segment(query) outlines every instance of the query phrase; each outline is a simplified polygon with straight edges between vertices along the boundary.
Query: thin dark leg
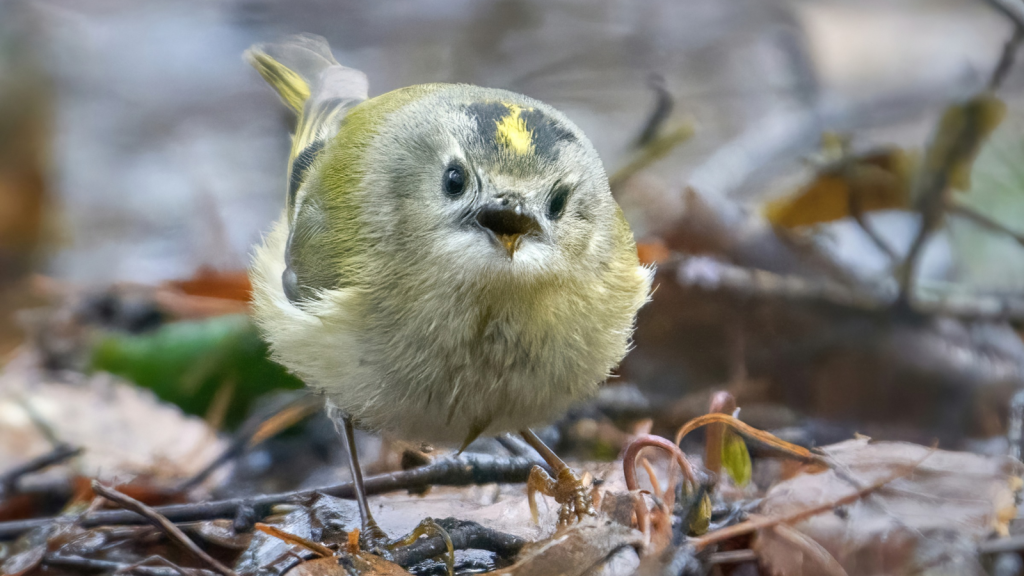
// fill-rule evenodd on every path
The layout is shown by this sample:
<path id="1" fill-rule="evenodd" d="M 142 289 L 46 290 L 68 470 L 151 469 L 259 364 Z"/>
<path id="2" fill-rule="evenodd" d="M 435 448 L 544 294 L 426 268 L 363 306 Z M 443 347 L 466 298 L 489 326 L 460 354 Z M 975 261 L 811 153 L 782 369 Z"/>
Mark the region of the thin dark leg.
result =
<path id="1" fill-rule="evenodd" d="M 556 476 L 564 469 L 569 467 L 530 429 L 523 429 L 519 432 L 523 438 L 532 448 L 538 452 L 545 461 L 552 469 Z"/>
<path id="2" fill-rule="evenodd" d="M 360 537 L 364 547 L 370 549 L 381 547 L 387 544 L 388 540 L 387 536 L 373 518 L 367 500 L 361 469 L 358 458 L 354 434 L 354 426 L 350 416 L 343 413 L 336 413 L 335 418 L 340 417 L 343 426 L 342 435 L 345 439 L 349 455 L 349 462 L 357 501 L 361 517 L 362 529 Z"/>

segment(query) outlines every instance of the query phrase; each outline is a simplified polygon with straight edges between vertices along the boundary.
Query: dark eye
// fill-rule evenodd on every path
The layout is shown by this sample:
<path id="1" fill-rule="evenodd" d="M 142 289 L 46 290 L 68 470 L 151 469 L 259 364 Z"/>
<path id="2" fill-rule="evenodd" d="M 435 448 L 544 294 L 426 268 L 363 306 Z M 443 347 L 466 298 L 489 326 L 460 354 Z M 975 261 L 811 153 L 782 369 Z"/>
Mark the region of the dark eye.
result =
<path id="1" fill-rule="evenodd" d="M 548 218 L 552 220 L 557 220 L 562 216 L 571 190 L 566 186 L 557 186 L 551 198 L 548 208 Z"/>
<path id="2" fill-rule="evenodd" d="M 463 169 L 459 166 L 451 166 L 445 170 L 443 178 L 443 188 L 446 194 L 451 197 L 457 197 L 461 195 L 465 188 L 465 175 Z"/>

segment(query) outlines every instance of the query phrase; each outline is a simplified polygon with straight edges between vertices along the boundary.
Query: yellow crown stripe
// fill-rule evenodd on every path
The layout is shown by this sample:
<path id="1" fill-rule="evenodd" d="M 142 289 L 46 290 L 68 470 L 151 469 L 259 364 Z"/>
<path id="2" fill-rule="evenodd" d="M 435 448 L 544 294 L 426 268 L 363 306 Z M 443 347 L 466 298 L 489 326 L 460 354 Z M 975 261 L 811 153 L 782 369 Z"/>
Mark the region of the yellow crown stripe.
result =
<path id="1" fill-rule="evenodd" d="M 521 155 L 531 154 L 534 150 L 533 137 L 533 132 L 527 127 L 525 119 L 520 117 L 523 110 L 520 106 L 508 103 L 503 103 L 509 111 L 507 115 L 496 121 L 498 140 L 514 153 Z"/>

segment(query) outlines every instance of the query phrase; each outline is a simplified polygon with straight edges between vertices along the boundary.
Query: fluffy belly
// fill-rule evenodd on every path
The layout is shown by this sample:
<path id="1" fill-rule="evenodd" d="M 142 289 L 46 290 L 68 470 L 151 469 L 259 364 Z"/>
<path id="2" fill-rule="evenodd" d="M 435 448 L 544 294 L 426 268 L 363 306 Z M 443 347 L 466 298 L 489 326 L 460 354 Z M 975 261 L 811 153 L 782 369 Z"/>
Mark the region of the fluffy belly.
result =
<path id="1" fill-rule="evenodd" d="M 491 435 L 548 423 L 559 416 L 575 401 L 591 395 L 604 377 L 607 366 L 581 366 L 578 360 L 588 355 L 564 347 L 539 350 L 522 342 L 522 335 L 505 327 L 500 338 L 486 338 L 453 346 L 442 338 L 418 337 L 416 342 L 399 345 L 394 338 L 380 357 L 372 360 L 364 356 L 361 365 L 374 368 L 361 373 L 359 382 L 350 381 L 329 392 L 331 401 L 339 408 L 353 415 L 362 426 L 391 433 L 405 439 L 458 444 L 475 434 Z"/>

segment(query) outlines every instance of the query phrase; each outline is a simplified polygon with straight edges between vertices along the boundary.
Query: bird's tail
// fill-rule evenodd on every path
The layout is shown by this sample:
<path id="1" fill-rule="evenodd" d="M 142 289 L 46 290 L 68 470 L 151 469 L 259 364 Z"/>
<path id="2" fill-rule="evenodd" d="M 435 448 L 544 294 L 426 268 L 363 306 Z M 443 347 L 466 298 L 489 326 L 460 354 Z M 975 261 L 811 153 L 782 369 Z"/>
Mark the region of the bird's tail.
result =
<path id="1" fill-rule="evenodd" d="M 278 93 L 284 102 L 299 115 L 289 160 L 289 178 L 288 195 L 289 219 L 293 215 L 299 192 L 307 172 L 326 142 L 335 135 L 347 111 L 368 97 L 368 84 L 366 76 L 360 71 L 342 66 L 335 59 L 326 40 L 322 37 L 310 34 L 288 36 L 280 42 L 255 45 L 245 52 L 245 58 Z"/>

